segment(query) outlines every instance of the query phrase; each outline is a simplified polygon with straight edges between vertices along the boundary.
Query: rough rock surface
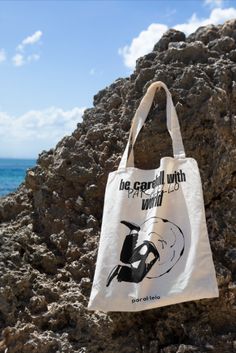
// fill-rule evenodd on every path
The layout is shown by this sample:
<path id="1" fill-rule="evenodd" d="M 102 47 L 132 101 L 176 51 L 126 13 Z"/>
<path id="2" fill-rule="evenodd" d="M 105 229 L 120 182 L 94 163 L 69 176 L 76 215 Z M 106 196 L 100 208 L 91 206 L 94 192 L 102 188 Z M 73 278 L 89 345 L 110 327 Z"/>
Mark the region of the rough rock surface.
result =
<path id="1" fill-rule="evenodd" d="M 153 51 L 138 60 L 134 73 L 129 78 L 120 78 L 94 96 L 94 107 L 85 111 L 83 121 L 71 135 L 65 137 L 51 150 L 40 154 L 35 168 L 29 170 L 25 181 L 15 193 L 0 200 L 0 272 L 0 353 L 49 353 L 60 352 L 153 353 L 196 352 L 233 353 L 236 349 L 236 282 L 235 271 L 236 267 L 235 232 L 236 196 L 236 21 L 229 21 L 222 25 L 201 27 L 186 39 L 184 34 L 173 30 L 168 31 L 155 46 Z M 137 313 L 116 313 L 88 312 L 86 308 L 93 278 L 101 223 L 104 190 L 108 173 L 116 168 L 125 145 L 132 117 L 147 87 L 155 80 L 164 81 L 171 90 L 178 114 L 187 155 L 197 159 L 202 177 L 209 234 L 220 292 L 220 299 L 200 300 Z M 136 146 L 136 165 L 142 169 L 158 167 L 160 156 L 171 155 L 171 144 L 165 125 L 165 96 L 161 89 L 157 95 L 146 124 L 139 137 Z"/>

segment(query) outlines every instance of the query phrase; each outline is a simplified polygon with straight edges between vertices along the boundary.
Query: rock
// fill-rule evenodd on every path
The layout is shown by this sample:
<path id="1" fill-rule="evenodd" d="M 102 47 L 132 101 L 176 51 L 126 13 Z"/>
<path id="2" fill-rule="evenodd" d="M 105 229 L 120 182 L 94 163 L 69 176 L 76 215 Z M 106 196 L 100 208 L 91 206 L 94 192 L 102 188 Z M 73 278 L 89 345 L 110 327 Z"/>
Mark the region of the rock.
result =
<path id="1" fill-rule="evenodd" d="M 232 50 L 229 54 L 230 61 L 231 60 L 235 62 L 236 62 L 236 50 Z"/>
<path id="2" fill-rule="evenodd" d="M 233 19 L 231 20 L 229 20 L 224 23 L 222 27 L 221 32 L 223 36 L 227 36 L 232 37 L 236 42 L 236 35 L 235 20 Z"/>
<path id="3" fill-rule="evenodd" d="M 235 49 L 236 47 L 236 45 L 234 39 L 230 37 L 226 36 L 224 37 L 210 41 L 208 45 L 209 49 L 217 51 L 221 53 L 225 53 L 230 52 L 230 51 Z"/>
<path id="4" fill-rule="evenodd" d="M 29 307 L 30 310 L 32 314 L 38 314 L 38 313 L 43 311 L 47 311 L 47 302 L 45 296 L 34 296 L 30 298 Z"/>
<path id="5" fill-rule="evenodd" d="M 121 97 L 116 93 L 114 93 L 110 98 L 108 101 L 108 109 L 111 110 L 111 109 L 119 107 L 121 105 L 122 101 Z"/>
<path id="6" fill-rule="evenodd" d="M 50 237 L 51 242 L 55 245 L 55 246 L 61 253 L 65 253 L 67 249 L 68 243 L 68 239 L 64 231 L 62 231 L 58 234 L 51 234 Z"/>
<path id="7" fill-rule="evenodd" d="M 236 268 L 236 248 L 232 248 L 228 249 L 225 255 L 226 259 L 226 260 L 228 263 L 229 268 L 233 271 L 231 272 L 235 272 Z"/>
<path id="8" fill-rule="evenodd" d="M 187 46 L 186 42 L 182 41 L 178 42 L 170 42 L 168 46 L 168 49 L 174 48 L 177 49 L 181 49 L 186 47 Z"/>
<path id="9" fill-rule="evenodd" d="M 191 345 L 189 345 L 181 344 L 178 348 L 177 352 L 175 353 L 184 353 L 195 352 L 199 349 L 198 348 Z"/>
<path id="10" fill-rule="evenodd" d="M 168 49 L 168 46 L 170 42 L 180 42 L 185 41 L 185 35 L 183 32 L 173 29 L 171 29 L 166 32 L 155 46 L 154 45 L 153 51 L 164 51 Z"/>
<path id="11" fill-rule="evenodd" d="M 166 32 L 151 52 L 138 59 L 135 71 L 128 78 L 120 78 L 94 95 L 94 107 L 85 110 L 83 120 L 72 134 L 63 138 L 54 148 L 39 155 L 36 166 L 28 171 L 25 181 L 16 192 L 0 199 L 0 329 L 0 353 L 50 353 L 54 352 L 77 353 L 87 352 L 126 353 L 159 353 L 194 352 L 198 353 L 217 352 L 232 353 L 235 348 L 235 297 L 236 293 L 235 274 L 236 154 L 235 138 L 236 134 L 236 20 L 231 20 L 222 25 L 209 25 L 198 29 L 186 39 L 183 33 L 172 29 Z M 137 313 L 114 313 L 88 312 L 87 305 L 93 279 L 100 235 L 105 188 L 108 174 L 117 168 L 126 144 L 131 121 L 141 99 L 148 86 L 155 80 L 163 80 L 170 89 L 178 113 L 187 156 L 197 159 L 202 179 L 208 230 L 220 294 L 219 298 L 198 300 Z M 165 104 L 166 100 L 164 92 L 160 90 L 156 94 L 150 113 L 134 147 L 136 168 L 151 169 L 158 167 L 161 156 L 172 155 L 171 141 L 166 128 Z"/>
<path id="12" fill-rule="evenodd" d="M 231 272 L 225 267 L 221 264 L 219 262 L 216 266 L 216 271 L 218 286 L 220 287 L 224 285 L 226 285 L 230 282 L 231 278 Z"/>
<path id="13" fill-rule="evenodd" d="M 16 216 L 20 214 L 22 212 L 27 211 L 29 212 L 32 207 L 31 208 L 30 198 L 30 194 L 29 190 L 26 189 L 24 184 L 23 184 L 21 185 L 20 185 L 16 192 L 8 195 L 9 196 L 4 197 L 0 197 L 0 223 L 3 222 L 11 220 L 11 218 Z"/>
<path id="14" fill-rule="evenodd" d="M 143 68 L 145 69 L 141 69 L 137 78 L 135 81 L 135 87 L 137 91 L 142 91 L 143 87 L 143 83 L 144 83 L 150 80 L 155 74 L 155 68 Z"/>
<path id="15" fill-rule="evenodd" d="M 188 37 L 187 41 L 189 42 L 200 41 L 204 43 L 205 45 L 214 40 L 218 40 L 216 39 L 220 38 L 220 30 L 221 26 L 209 25 L 201 27 L 200 27 L 193 33 Z"/>
<path id="16" fill-rule="evenodd" d="M 198 41 L 191 43 L 186 43 L 186 47 L 182 45 L 176 46 L 171 45 L 168 51 L 162 52 L 160 56 L 165 64 L 168 64 L 172 62 L 180 62 L 186 64 L 192 64 L 197 62 L 199 63 L 203 63 L 207 62 L 208 56 L 209 55 L 207 49 L 202 42 Z"/>

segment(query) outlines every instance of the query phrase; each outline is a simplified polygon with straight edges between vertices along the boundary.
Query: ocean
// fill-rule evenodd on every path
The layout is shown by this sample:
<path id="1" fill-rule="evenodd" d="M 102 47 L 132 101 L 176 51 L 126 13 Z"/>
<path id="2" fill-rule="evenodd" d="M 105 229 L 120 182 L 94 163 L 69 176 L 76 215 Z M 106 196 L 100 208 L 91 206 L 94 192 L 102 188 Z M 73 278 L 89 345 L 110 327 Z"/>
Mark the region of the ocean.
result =
<path id="1" fill-rule="evenodd" d="M 26 170 L 36 165 L 36 159 L 16 159 L 0 158 L 0 197 L 6 195 L 11 192 L 15 191 L 19 185 L 23 182 L 26 174 Z"/>

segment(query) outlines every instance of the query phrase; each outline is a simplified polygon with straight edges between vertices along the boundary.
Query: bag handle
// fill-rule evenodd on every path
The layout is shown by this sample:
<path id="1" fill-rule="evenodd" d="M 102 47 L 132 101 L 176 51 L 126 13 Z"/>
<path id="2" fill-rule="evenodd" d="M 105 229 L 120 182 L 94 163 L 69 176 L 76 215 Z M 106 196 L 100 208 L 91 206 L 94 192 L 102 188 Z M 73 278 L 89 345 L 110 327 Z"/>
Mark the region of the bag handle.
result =
<path id="1" fill-rule="evenodd" d="M 170 135 L 172 139 L 172 145 L 174 158 L 185 158 L 185 152 L 182 140 L 177 114 L 173 103 L 171 94 L 166 85 L 161 81 L 156 81 L 149 86 L 146 93 L 142 99 L 132 121 L 128 142 L 121 160 L 118 169 L 129 167 L 134 167 L 134 158 L 133 147 L 136 141 L 138 135 L 144 124 L 149 112 L 152 105 L 156 90 L 157 89 L 164 88 L 167 96 L 166 103 L 167 125 L 168 130 Z"/>

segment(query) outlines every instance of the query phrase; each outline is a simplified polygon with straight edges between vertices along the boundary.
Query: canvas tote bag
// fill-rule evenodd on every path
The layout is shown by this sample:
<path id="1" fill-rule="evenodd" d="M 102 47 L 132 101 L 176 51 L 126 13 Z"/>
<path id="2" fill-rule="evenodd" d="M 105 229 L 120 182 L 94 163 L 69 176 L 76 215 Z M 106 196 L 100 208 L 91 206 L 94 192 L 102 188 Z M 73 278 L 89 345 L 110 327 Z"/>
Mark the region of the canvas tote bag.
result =
<path id="1" fill-rule="evenodd" d="M 114 311 L 139 311 L 202 298 L 218 297 L 218 290 L 206 224 L 201 181 L 198 166 L 194 158 L 186 158 L 177 116 L 170 92 L 164 82 L 158 81 L 150 85 L 137 110 L 133 120 L 128 142 L 118 169 L 109 174 L 106 187 L 101 234 L 94 278 L 88 308 L 89 310 Z M 167 96 L 167 125 L 172 141 L 174 157 L 165 157 L 160 159 L 160 165 L 156 169 L 144 170 L 134 167 L 133 146 L 149 112 L 157 88 L 163 87 Z"/>

